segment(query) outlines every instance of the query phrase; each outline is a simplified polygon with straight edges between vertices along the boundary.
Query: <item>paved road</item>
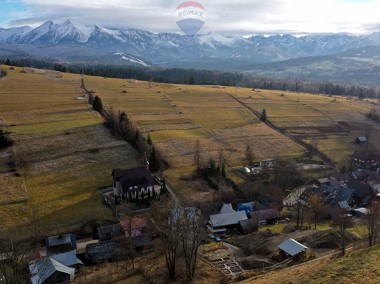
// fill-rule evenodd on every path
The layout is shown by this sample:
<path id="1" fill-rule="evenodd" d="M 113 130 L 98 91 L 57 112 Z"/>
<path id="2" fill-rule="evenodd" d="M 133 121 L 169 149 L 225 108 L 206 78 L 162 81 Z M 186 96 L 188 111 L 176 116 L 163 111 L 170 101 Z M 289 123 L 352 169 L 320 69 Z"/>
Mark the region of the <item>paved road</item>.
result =
<path id="1" fill-rule="evenodd" d="M 176 195 L 175 193 L 167 183 L 165 184 L 166 188 L 171 195 L 177 206 L 182 207 L 181 205 L 181 201 L 179 199 Z"/>

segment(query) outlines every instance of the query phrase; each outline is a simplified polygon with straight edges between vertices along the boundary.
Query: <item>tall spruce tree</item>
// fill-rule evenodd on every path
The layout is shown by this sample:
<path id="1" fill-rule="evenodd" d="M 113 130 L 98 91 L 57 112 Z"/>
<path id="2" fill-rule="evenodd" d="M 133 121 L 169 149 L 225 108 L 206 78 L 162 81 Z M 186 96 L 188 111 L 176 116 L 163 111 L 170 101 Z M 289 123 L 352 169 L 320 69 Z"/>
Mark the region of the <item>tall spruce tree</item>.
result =
<path id="1" fill-rule="evenodd" d="M 97 96 L 95 96 L 92 106 L 94 110 L 100 112 L 98 113 L 102 114 L 104 109 L 103 108 L 102 102 L 100 98 Z"/>
<path id="2" fill-rule="evenodd" d="M 159 171 L 161 168 L 161 159 L 157 152 L 156 151 L 153 145 L 151 148 L 149 163 L 150 169 L 155 172 Z"/>
<path id="3" fill-rule="evenodd" d="M 266 109 L 263 109 L 260 119 L 262 120 L 260 121 L 266 122 L 267 120 L 267 116 Z"/>

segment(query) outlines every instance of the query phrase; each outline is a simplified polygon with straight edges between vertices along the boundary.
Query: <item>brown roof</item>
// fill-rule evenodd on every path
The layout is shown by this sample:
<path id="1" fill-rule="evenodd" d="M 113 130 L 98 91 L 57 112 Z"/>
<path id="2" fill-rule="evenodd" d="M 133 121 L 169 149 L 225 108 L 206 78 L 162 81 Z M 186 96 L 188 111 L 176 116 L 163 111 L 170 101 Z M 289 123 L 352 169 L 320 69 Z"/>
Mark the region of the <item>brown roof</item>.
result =
<path id="1" fill-rule="evenodd" d="M 278 219 L 280 216 L 279 211 L 276 209 L 265 209 L 267 210 L 254 211 L 249 213 L 250 218 L 259 221 L 265 221 L 269 220 Z"/>
<path id="2" fill-rule="evenodd" d="M 142 233 L 143 229 L 147 226 L 147 219 L 143 217 L 132 217 L 132 219 L 127 218 L 123 220 L 120 221 L 120 224 L 125 232 L 126 237 L 128 238 L 129 236 L 129 231 L 131 230 L 132 237 L 134 237 L 141 236 L 143 232 Z M 130 226 L 131 224 L 131 228 L 130 230 Z"/>
<path id="3" fill-rule="evenodd" d="M 378 161 L 380 160 L 380 154 L 378 153 L 374 153 L 358 151 L 355 151 L 351 156 L 352 159 L 365 162 L 369 162 L 373 160 Z"/>

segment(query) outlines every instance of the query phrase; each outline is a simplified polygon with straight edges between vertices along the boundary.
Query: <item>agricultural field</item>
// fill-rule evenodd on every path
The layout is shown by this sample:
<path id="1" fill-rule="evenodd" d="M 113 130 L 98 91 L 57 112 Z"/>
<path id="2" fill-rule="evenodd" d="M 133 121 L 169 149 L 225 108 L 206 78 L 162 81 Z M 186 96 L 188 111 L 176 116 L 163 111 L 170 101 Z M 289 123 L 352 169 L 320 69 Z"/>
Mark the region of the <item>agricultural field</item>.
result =
<path id="1" fill-rule="evenodd" d="M 176 85 L 143 82 L 131 80 L 106 79 L 86 76 L 85 81 L 88 89 L 95 90 L 100 95 L 105 106 L 117 110 L 125 111 L 132 120 L 145 135 L 150 134 L 157 147 L 164 155 L 172 167 L 188 167 L 193 165 L 194 149 L 197 139 L 200 143 L 205 163 L 212 157 L 216 160 L 221 150 L 229 163 L 234 166 L 242 165 L 244 161 L 244 152 L 247 146 L 251 145 L 255 156 L 258 160 L 270 158 L 277 156 L 287 156 L 302 155 L 304 149 L 291 140 L 268 127 L 245 107 L 231 97 L 228 93 L 231 89 L 224 87 Z"/>
<path id="2" fill-rule="evenodd" d="M 102 119 L 85 101 L 75 99 L 83 95 L 80 85 L 80 76 L 62 74 L 58 72 L 41 70 L 16 68 L 15 70 L 8 70 L 8 75 L 0 81 L 0 120 L 2 129 L 9 132 L 15 141 L 14 147 L 0 153 L 0 226 L 21 226 L 37 219 L 39 224 L 44 224 L 43 230 L 63 226 L 82 224 L 88 221 L 112 217 L 110 209 L 102 205 L 97 188 L 111 184 L 111 170 L 116 167 L 131 167 L 139 165 L 137 152 L 126 142 L 115 139 L 102 124 Z M 8 165 L 11 158 L 14 162 L 14 166 Z"/>
<path id="3" fill-rule="evenodd" d="M 380 125 L 370 120 L 365 116 L 372 108 L 379 109 L 378 105 L 371 101 L 362 101 L 353 98 L 333 97 L 321 95 L 275 91 L 239 89 L 237 92 L 237 97 L 248 106 L 260 112 L 265 108 L 269 120 L 278 127 L 285 130 L 289 134 L 298 138 L 310 144 L 316 145 L 319 150 L 331 157 L 336 162 L 340 162 L 356 150 L 366 150 L 365 146 L 359 146 L 354 143 L 356 136 L 366 136 L 370 130 L 370 142 L 376 145 L 376 139 L 380 132 Z"/>
<path id="4" fill-rule="evenodd" d="M 116 111 L 124 111 L 145 136 L 150 135 L 156 146 L 171 167 L 164 174 L 178 195 L 200 200 L 212 200 L 216 192 L 205 190 L 205 184 L 188 182 L 190 173 L 194 170 L 195 145 L 199 140 L 202 160 L 205 164 L 211 157 L 218 161 L 221 152 L 231 167 L 245 164 L 245 149 L 249 144 L 257 161 L 278 156 L 301 157 L 306 150 L 289 138 L 264 124 L 246 106 L 261 112 L 265 107 L 270 121 L 290 134 L 309 143 L 316 143 L 319 149 L 339 161 L 354 150 L 364 148 L 353 143 L 354 137 L 366 134 L 365 129 L 372 125 L 371 137 L 378 137 L 378 126 L 365 118 L 365 113 L 374 106 L 374 102 L 357 101 L 316 95 L 215 86 L 199 86 L 164 84 L 131 80 L 84 76 L 86 86 L 102 99 L 103 105 Z M 90 217 L 109 216 L 110 212 L 101 205 L 97 188 L 109 184 L 111 180 L 110 171 L 116 167 L 133 167 L 140 163 L 138 155 L 128 144 L 111 136 L 102 123 L 102 118 L 84 101 L 76 98 L 84 95 L 80 85 L 81 76 L 52 71 L 16 68 L 8 71 L 8 75 L 0 81 L 0 126 L 6 131 L 11 132 L 16 143 L 12 150 L 0 154 L 0 172 L 2 176 L 3 195 L 0 199 L 1 222 L 8 226 L 28 223 L 31 210 L 47 224 L 77 224 Z M 11 157 L 17 165 L 17 171 L 13 171 L 8 164 Z"/>

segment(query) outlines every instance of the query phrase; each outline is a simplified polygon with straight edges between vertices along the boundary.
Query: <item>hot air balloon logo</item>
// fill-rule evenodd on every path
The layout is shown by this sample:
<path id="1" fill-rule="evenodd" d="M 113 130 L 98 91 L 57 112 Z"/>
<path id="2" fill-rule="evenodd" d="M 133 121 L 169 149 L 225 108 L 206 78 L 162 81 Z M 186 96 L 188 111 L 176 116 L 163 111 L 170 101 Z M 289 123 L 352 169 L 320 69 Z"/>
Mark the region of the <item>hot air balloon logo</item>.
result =
<path id="1" fill-rule="evenodd" d="M 201 29 L 205 23 L 205 15 L 206 11 L 203 5 L 198 2 L 192 1 L 188 1 L 180 4 L 176 9 L 177 17 L 178 21 L 176 22 L 178 26 L 185 34 L 185 35 L 192 36 L 198 33 Z"/>

